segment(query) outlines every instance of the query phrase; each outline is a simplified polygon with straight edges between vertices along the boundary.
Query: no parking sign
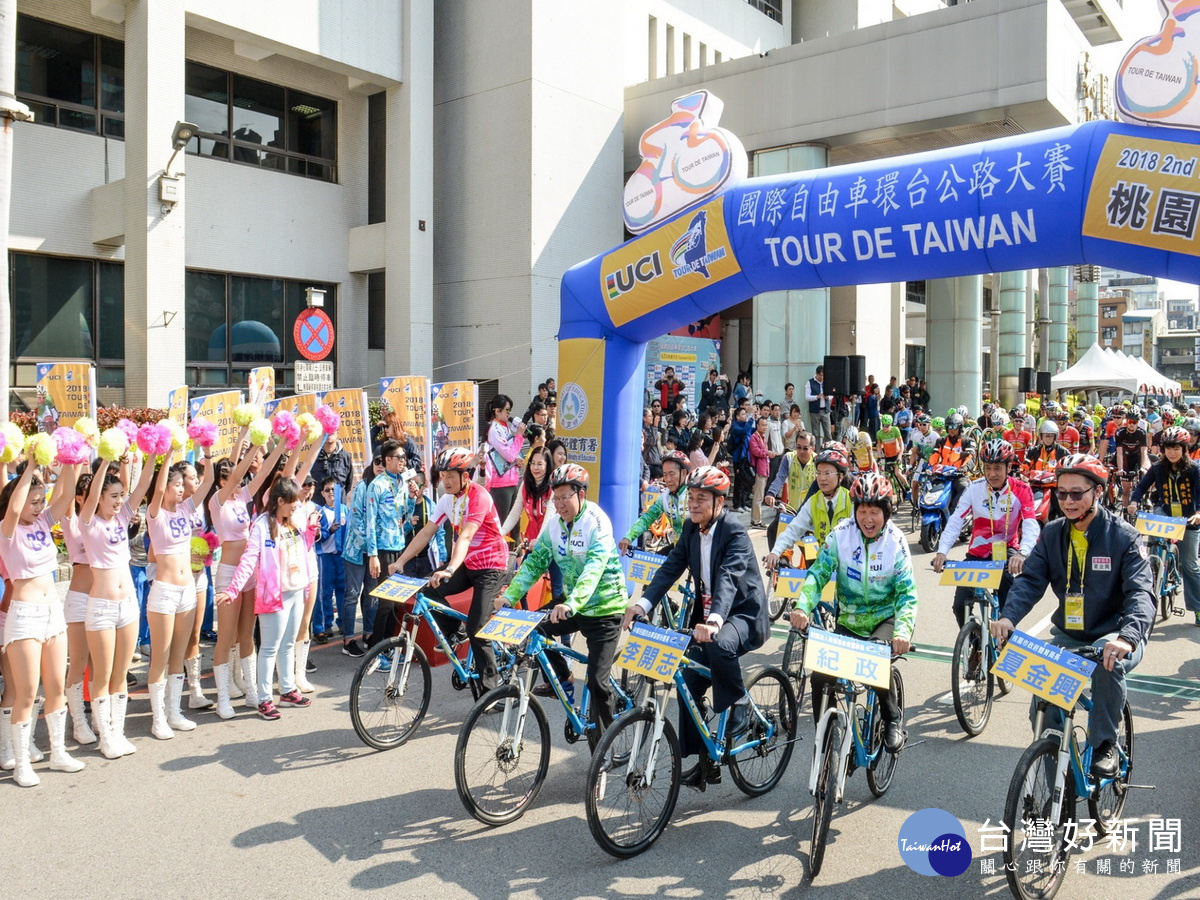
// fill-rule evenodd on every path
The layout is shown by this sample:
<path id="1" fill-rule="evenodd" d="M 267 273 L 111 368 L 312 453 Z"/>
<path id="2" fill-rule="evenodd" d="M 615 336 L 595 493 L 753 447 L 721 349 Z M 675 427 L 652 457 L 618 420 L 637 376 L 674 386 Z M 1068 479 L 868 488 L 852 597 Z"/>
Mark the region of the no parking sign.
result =
<path id="1" fill-rule="evenodd" d="M 293 332 L 294 341 L 298 351 L 304 358 L 313 361 L 324 360 L 332 350 L 335 336 L 333 323 L 330 318 L 321 308 L 311 308 L 305 310 L 297 317 Z"/>

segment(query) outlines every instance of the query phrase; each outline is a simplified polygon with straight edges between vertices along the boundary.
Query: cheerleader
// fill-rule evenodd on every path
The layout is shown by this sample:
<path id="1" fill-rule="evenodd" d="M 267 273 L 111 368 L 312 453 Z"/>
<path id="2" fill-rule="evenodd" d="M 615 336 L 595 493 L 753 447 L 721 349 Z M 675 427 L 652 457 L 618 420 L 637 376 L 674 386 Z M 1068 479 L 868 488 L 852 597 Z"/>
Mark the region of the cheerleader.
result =
<path id="1" fill-rule="evenodd" d="M 213 708 L 214 703 L 205 696 L 201 682 L 200 636 L 205 614 L 210 575 L 203 561 L 211 554 L 208 549 L 199 554 L 193 549 L 189 540 L 189 555 L 196 599 L 196 609 L 193 625 L 187 640 L 184 662 L 188 692 L 188 707 L 194 710 L 205 710 Z M 192 502 L 193 507 L 191 539 L 205 539 L 208 523 L 205 501 L 212 492 L 214 477 L 213 461 L 207 458 L 203 447 L 197 447 L 198 457 L 195 465 L 183 463 L 184 500 Z M 203 477 L 199 474 L 198 469 L 204 469 Z"/>
<path id="2" fill-rule="evenodd" d="M 92 575 L 82 537 L 78 515 L 94 476 L 86 471 L 76 481 L 74 503 L 68 505 L 65 517 L 61 524 L 63 537 L 72 569 L 72 575 L 64 606 L 67 634 L 67 650 L 69 666 L 66 678 L 66 700 L 72 722 L 74 739 L 79 745 L 95 744 L 98 738 L 88 725 L 84 711 L 84 678 L 89 658 L 85 622 L 87 602 L 92 583 Z"/>
<path id="3" fill-rule="evenodd" d="M 34 475 L 35 465 L 29 459 L 19 477 L 0 490 L 0 556 L 12 583 L 3 637 L 6 662 L 6 694 L 12 705 L 9 714 L 14 763 L 14 782 L 23 787 L 33 787 L 41 782 L 31 766 L 30 745 L 33 728 L 32 715 L 40 677 L 45 697 L 45 710 L 51 746 L 50 767 L 55 771 L 78 772 L 85 766 L 65 751 L 66 707 L 63 676 L 66 670 L 66 621 L 54 584 L 58 554 L 50 531 L 73 501 L 75 481 L 79 471 L 76 465 L 65 466 L 51 504 L 47 509 L 44 483 Z M 7 688 L 11 676 L 12 691 Z"/>
<path id="4" fill-rule="evenodd" d="M 130 571 L 129 526 L 147 491 L 155 468 L 147 461 L 135 486 L 127 497 L 125 488 L 129 464 L 127 455 L 119 476 L 103 463 L 93 478 L 85 502 L 78 514 L 83 544 L 92 568 L 92 584 L 87 603 L 85 624 L 92 676 L 90 686 L 94 729 L 99 737 L 99 749 L 106 758 L 114 759 L 136 752 L 136 748 L 125 738 L 124 729 L 128 699 L 126 678 L 137 636 L 139 612 Z"/>

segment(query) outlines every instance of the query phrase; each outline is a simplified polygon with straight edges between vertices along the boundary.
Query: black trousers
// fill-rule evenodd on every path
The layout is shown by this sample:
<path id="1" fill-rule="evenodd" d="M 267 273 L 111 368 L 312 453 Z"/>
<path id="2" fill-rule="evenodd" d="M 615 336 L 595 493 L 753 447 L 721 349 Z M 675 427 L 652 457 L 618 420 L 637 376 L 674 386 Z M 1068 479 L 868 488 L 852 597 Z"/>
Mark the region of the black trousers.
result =
<path id="1" fill-rule="evenodd" d="M 539 626 L 541 632 L 551 638 L 578 632 L 586 640 L 588 660 L 586 670 L 587 685 L 590 696 L 592 720 L 598 722 L 602 730 L 607 728 L 613 720 L 613 697 L 609 682 L 619 640 L 623 615 L 591 616 L 576 614 L 558 623 L 552 623 L 546 620 Z M 571 676 L 569 665 L 559 654 L 550 654 L 550 661 L 559 679 L 564 681 Z"/>
<path id="2" fill-rule="evenodd" d="M 719 714 L 730 707 L 746 693 L 739 657 L 748 651 L 748 636 L 744 625 L 735 621 L 725 621 L 712 642 L 694 644 L 689 652 L 689 658 L 709 668 L 712 674 L 711 683 L 713 694 L 712 709 Z M 687 757 L 704 751 L 703 741 L 685 704 L 679 703 L 679 736 L 682 757 Z M 690 668 L 684 670 L 684 681 L 700 708 L 704 708 L 704 696 L 710 686 L 710 679 L 694 669 Z"/>
<path id="3" fill-rule="evenodd" d="M 975 599 L 975 589 L 968 587 L 959 587 L 954 590 L 953 609 L 957 624 L 961 628 L 965 622 L 967 610 L 971 607 Z M 999 589 L 999 597 L 1000 611 L 1002 616 L 1005 601 L 1014 579 L 1007 566 L 1003 572 Z"/>
<path id="4" fill-rule="evenodd" d="M 472 602 L 466 623 L 466 628 L 474 655 L 475 667 L 480 676 L 480 684 L 485 691 L 495 688 L 499 684 L 495 657 L 490 641 L 478 640 L 474 637 L 492 615 L 494 600 L 502 588 L 505 572 L 499 569 L 469 569 L 465 565 L 460 567 L 437 588 L 428 588 L 426 594 L 431 597 L 441 599 L 464 592 L 469 588 L 473 591 Z M 449 635 L 458 630 L 459 624 L 458 620 L 443 614 L 434 613 L 440 628 Z"/>
<path id="5" fill-rule="evenodd" d="M 400 619 L 400 605 L 392 601 L 379 598 L 370 598 L 377 601 L 374 626 L 368 642 L 368 647 L 373 646 L 379 641 L 392 637 L 397 633 Z M 369 596 L 387 577 L 388 568 L 402 556 L 402 551 L 396 551 L 379 549 L 378 554 L 380 569 L 380 578 L 372 578 L 369 573 L 369 562 L 364 556 L 364 563 L 368 566 L 368 570 L 364 577 L 364 595 Z"/>
<path id="6" fill-rule="evenodd" d="M 753 488 L 755 474 L 748 460 L 734 463 L 733 505 L 735 509 L 749 506 L 751 493 Z"/>

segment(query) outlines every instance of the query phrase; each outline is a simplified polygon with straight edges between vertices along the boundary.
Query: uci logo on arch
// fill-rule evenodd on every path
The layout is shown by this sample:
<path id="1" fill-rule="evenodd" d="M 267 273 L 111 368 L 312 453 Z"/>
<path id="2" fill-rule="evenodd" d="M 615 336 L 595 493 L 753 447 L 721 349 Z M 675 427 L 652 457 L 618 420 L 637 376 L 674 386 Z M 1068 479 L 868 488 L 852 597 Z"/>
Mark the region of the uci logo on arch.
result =
<path id="1" fill-rule="evenodd" d="M 605 283 L 608 298 L 614 300 L 632 289 L 638 284 L 648 283 L 663 274 L 663 270 L 660 252 L 656 250 L 606 276 Z"/>

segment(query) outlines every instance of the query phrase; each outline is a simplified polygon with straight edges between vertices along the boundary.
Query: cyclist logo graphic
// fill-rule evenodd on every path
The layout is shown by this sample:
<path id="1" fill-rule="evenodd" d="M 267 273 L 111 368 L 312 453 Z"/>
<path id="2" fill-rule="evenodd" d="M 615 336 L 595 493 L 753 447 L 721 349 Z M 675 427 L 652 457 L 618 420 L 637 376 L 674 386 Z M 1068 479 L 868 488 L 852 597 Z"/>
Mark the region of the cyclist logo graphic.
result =
<path id="1" fill-rule="evenodd" d="M 693 273 L 699 273 L 706 279 L 710 279 L 709 265 L 727 256 L 727 247 L 721 246 L 711 252 L 707 251 L 707 210 L 700 210 L 695 213 L 690 222 L 687 230 L 672 246 L 669 252 L 670 259 L 675 264 L 671 274 L 677 279 Z"/>
<path id="2" fill-rule="evenodd" d="M 1157 124 L 1194 129 L 1200 128 L 1200 107 L 1192 106 L 1200 76 L 1200 14 L 1200 0 L 1158 0 L 1164 15 L 1159 32 L 1139 40 L 1126 55 L 1118 68 L 1114 86 L 1114 94 L 1121 120 L 1134 123 Z"/>
<path id="3" fill-rule="evenodd" d="M 899 832 L 898 849 L 904 863 L 912 870 L 922 875 L 954 877 L 965 872 L 972 862 L 972 852 L 963 826 L 955 816 L 939 808 L 927 808 L 916 812 L 908 817 Z"/>
<path id="4" fill-rule="evenodd" d="M 672 101 L 671 115 L 645 131 L 638 142 L 642 162 L 628 180 L 624 190 L 623 207 L 625 225 L 631 233 L 640 234 L 681 211 L 702 202 L 746 177 L 747 157 L 741 142 L 728 130 L 717 127 L 724 104 L 707 91 L 701 90 Z"/>

